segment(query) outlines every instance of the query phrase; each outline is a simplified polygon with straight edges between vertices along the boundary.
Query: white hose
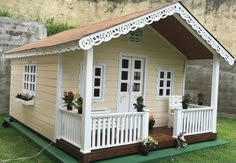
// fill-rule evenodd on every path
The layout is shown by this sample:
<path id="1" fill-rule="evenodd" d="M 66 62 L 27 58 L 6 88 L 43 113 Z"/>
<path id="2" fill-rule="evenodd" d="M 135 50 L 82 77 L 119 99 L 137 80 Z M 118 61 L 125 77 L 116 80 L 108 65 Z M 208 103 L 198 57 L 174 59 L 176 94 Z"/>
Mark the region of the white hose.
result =
<path id="1" fill-rule="evenodd" d="M 47 148 L 54 143 L 52 141 L 51 143 L 47 145 L 42 149 L 35 155 L 30 157 L 25 157 L 12 159 L 2 160 L 0 158 L 0 163 L 3 163 L 11 161 L 23 160 L 35 158 L 36 157 L 40 154 Z"/>

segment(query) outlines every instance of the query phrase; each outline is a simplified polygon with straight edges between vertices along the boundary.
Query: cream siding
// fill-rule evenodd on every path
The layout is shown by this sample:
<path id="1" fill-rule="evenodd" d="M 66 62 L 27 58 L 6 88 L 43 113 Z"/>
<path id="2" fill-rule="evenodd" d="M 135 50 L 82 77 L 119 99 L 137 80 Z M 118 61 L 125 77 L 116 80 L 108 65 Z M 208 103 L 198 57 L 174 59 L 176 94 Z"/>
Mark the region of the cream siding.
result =
<path id="1" fill-rule="evenodd" d="M 116 110 L 116 104 L 118 87 L 119 75 L 119 69 L 120 55 L 123 54 L 141 56 L 146 58 L 146 79 L 144 97 L 147 108 L 151 110 L 151 114 L 156 118 L 156 126 L 163 126 L 167 125 L 168 98 L 157 98 L 156 91 L 157 74 L 159 69 L 165 69 L 170 70 L 174 72 L 173 94 L 182 94 L 183 88 L 184 57 L 176 48 L 171 45 L 156 32 L 148 27 L 143 28 L 144 32 L 144 37 L 142 45 L 130 45 L 128 42 L 128 36 L 126 35 L 94 47 L 94 64 L 101 64 L 105 65 L 105 72 L 104 81 L 105 79 L 104 99 L 101 101 L 93 102 L 93 109 L 101 109 L 106 108 L 111 109 L 114 113 Z M 63 74 L 62 91 L 70 91 L 77 92 L 79 83 L 80 65 L 83 61 L 83 57 L 84 53 L 82 50 L 72 52 L 64 54 L 63 63 Z"/>
<path id="2" fill-rule="evenodd" d="M 11 63 L 11 88 L 10 97 L 11 95 L 10 102 L 10 115 L 27 126 L 33 129 L 49 139 L 52 140 L 54 139 L 55 115 L 56 102 L 56 98 L 57 64 L 57 55 L 51 56 L 31 57 L 19 59 L 13 59 Z M 23 104 L 16 102 L 15 98 L 16 94 L 22 92 L 22 88 L 24 65 L 26 63 L 32 63 L 36 63 L 37 67 L 36 92 L 35 102 L 34 106 L 24 106 Z"/>

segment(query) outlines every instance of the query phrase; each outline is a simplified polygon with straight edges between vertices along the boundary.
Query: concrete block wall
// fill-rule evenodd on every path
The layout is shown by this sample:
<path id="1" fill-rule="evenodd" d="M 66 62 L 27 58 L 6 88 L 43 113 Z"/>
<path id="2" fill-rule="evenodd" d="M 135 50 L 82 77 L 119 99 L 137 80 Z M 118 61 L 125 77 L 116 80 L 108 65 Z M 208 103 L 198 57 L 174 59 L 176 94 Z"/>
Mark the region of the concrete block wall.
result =
<path id="1" fill-rule="evenodd" d="M 205 103 L 206 105 L 210 105 L 211 91 L 212 66 L 212 60 L 197 60 L 193 61 L 188 61 L 187 65 L 186 82 L 186 93 L 190 93 L 194 102 L 197 103 L 197 94 L 200 90 L 206 94 Z M 220 65 L 220 75 L 219 90 L 218 109 L 218 113 L 222 113 L 236 116 L 236 103 L 235 99 L 236 95 L 236 65 L 232 66 L 231 66 L 222 59 L 221 58 Z"/>
<path id="2" fill-rule="evenodd" d="M 6 51 L 11 49 L 12 48 L 40 39 L 45 38 L 47 35 L 46 27 L 42 24 L 37 22 L 29 21 L 24 21 L 11 18 L 1 17 L 0 18 L 0 114 L 3 113 L 7 113 L 9 109 L 10 79 L 10 60 L 9 60 L 2 58 L 2 54 Z"/>

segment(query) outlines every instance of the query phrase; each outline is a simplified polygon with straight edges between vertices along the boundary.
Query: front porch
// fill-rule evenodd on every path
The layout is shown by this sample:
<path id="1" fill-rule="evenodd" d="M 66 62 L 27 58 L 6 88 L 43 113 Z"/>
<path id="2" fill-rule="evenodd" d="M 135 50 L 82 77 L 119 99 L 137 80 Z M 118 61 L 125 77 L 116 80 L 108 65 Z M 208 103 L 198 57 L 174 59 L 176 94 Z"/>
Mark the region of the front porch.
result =
<path id="1" fill-rule="evenodd" d="M 85 154 L 81 153 L 80 149 L 65 141 L 65 140 L 59 139 L 61 140 L 57 140 L 56 146 L 60 148 L 71 154 L 73 156 L 79 160 L 86 162 L 97 160 L 100 160 L 110 158 L 133 154 L 138 154 L 141 152 L 140 149 L 140 144 L 138 143 L 127 145 L 109 148 L 103 149 L 92 150 L 91 153 Z M 149 136 L 151 136 L 156 140 L 159 142 L 158 146 L 156 150 L 167 148 L 175 148 L 176 144 L 176 140 L 172 137 L 173 133 L 173 129 L 166 126 L 164 127 L 158 127 L 154 128 L 150 131 L 149 132 Z M 208 133 L 189 135 L 185 137 L 189 145 L 190 144 L 206 141 L 213 140 L 217 139 L 217 135 L 216 133 L 208 132 Z"/>

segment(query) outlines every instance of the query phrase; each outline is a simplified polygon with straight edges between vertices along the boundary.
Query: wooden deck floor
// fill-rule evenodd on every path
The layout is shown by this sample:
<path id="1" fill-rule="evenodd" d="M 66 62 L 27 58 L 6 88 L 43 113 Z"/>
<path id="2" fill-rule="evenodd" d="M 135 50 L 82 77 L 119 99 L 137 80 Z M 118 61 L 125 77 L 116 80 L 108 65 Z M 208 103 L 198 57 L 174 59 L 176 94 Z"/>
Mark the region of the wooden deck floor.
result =
<path id="1" fill-rule="evenodd" d="M 66 151 L 76 158 L 82 162 L 87 163 L 94 160 L 98 160 L 108 158 L 131 154 L 140 153 L 140 146 L 138 143 L 130 145 L 123 146 L 104 149 L 96 150 L 94 150 L 90 153 L 85 155 L 81 153 L 79 149 L 66 142 L 62 140 L 58 140 L 56 144 L 58 147 Z M 157 128 L 153 128 L 153 129 L 149 131 L 149 135 L 158 141 L 158 145 L 157 149 L 167 148 L 170 147 L 174 147 L 176 146 L 176 142 L 174 138 L 172 138 L 172 128 L 164 127 L 159 127 Z M 189 144 L 208 140 L 214 140 L 218 137 L 216 133 L 205 133 L 203 134 L 194 135 L 190 136 L 186 136 L 187 143 Z"/>

